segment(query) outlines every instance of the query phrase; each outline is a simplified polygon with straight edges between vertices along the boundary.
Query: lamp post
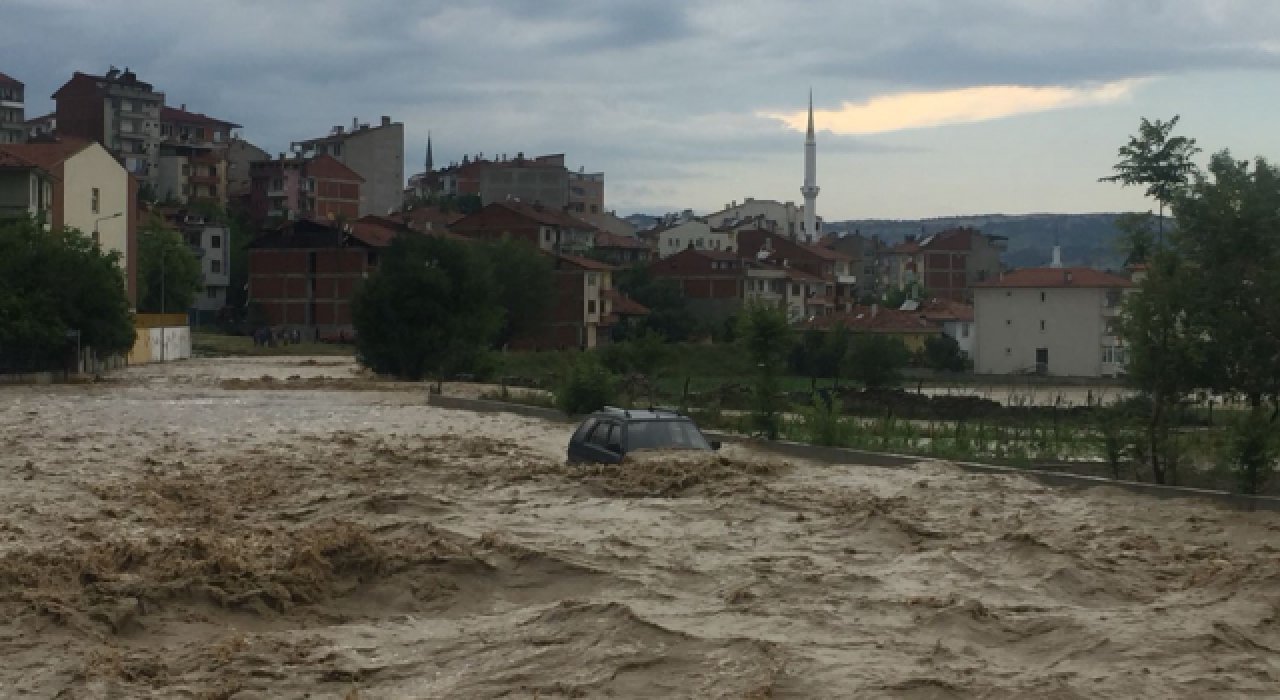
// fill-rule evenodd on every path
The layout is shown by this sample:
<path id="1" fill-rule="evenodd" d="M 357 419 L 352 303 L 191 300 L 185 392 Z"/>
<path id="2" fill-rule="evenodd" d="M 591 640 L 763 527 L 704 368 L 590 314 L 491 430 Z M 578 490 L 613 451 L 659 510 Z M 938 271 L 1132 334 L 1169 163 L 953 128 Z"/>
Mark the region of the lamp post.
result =
<path id="1" fill-rule="evenodd" d="M 117 212 L 117 213 L 95 219 L 94 224 L 94 228 L 92 236 L 95 243 L 99 243 L 100 236 L 98 228 L 100 222 L 114 219 L 123 216 L 123 212 Z"/>

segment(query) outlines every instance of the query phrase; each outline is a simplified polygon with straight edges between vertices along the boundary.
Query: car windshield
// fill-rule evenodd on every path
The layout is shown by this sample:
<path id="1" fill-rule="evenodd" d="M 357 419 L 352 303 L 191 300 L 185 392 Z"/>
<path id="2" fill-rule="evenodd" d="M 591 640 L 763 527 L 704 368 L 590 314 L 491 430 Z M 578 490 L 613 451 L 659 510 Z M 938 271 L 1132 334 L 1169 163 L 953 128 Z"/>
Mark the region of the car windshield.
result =
<path id="1" fill-rule="evenodd" d="M 633 422 L 628 425 L 628 451 L 648 449 L 684 449 L 709 450 L 710 446 L 694 425 L 688 421 L 669 420 L 671 421 L 647 421 Z"/>

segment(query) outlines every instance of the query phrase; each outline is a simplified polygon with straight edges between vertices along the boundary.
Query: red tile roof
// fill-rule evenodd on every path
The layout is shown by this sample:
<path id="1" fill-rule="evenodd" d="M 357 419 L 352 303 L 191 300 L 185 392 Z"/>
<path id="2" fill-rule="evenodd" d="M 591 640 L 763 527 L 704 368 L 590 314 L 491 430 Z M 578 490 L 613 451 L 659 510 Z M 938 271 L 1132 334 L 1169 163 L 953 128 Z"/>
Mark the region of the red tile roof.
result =
<path id="1" fill-rule="evenodd" d="M 20 156 L 9 152 L 5 150 L 6 146 L 0 145 L 0 168 L 6 168 L 29 169 L 31 168 L 43 170 L 39 165 Z"/>
<path id="2" fill-rule="evenodd" d="M 422 231 L 428 230 L 428 223 L 432 232 L 445 228 L 464 217 L 461 213 L 454 211 L 446 212 L 438 207 L 420 207 L 397 215 L 408 220 L 411 227 Z"/>
<path id="3" fill-rule="evenodd" d="M 501 206 L 545 225 L 556 226 L 566 228 L 594 230 L 594 226 L 587 222 L 576 218 L 558 209 L 536 204 L 513 201 L 494 202 L 491 206 Z"/>
<path id="4" fill-rule="evenodd" d="M 586 270 L 597 270 L 602 271 L 615 270 L 615 267 L 595 260 L 579 256 L 567 254 L 559 254 L 557 257 L 564 261 Z"/>
<path id="5" fill-rule="evenodd" d="M 650 250 L 650 246 L 641 240 L 627 236 L 623 236 L 605 232 L 598 232 L 595 237 L 595 247 L 600 248 L 611 248 L 645 250 Z"/>
<path id="6" fill-rule="evenodd" d="M 0 149 L 27 162 L 50 172 L 68 159 L 92 145 L 95 142 L 74 137 L 63 136 L 54 141 L 44 141 L 21 144 L 4 144 Z"/>
<path id="7" fill-rule="evenodd" d="M 908 333 L 936 334 L 941 332 L 939 328 L 914 312 L 907 312 L 891 309 L 863 307 L 856 307 L 854 311 L 820 316 L 802 324 L 803 328 L 816 328 L 820 330 L 829 330 L 841 324 L 853 332 L 873 332 L 897 334 Z"/>
<path id="8" fill-rule="evenodd" d="M 915 313 L 924 316 L 927 320 L 935 322 L 960 321 L 967 321 L 972 322 L 974 318 L 974 307 L 970 304 L 943 298 L 932 298 L 923 303 Z"/>
<path id="9" fill-rule="evenodd" d="M 313 158 L 306 163 L 308 177 L 319 177 L 331 179 L 360 182 L 365 182 L 364 178 L 350 168 L 331 156 L 325 154 Z"/>
<path id="10" fill-rule="evenodd" d="M 612 301 L 612 313 L 621 316 L 631 316 L 646 315 L 650 314 L 650 310 L 646 307 L 623 295 L 616 290 L 612 289 L 603 292 L 603 296 Z"/>
<path id="11" fill-rule="evenodd" d="M 1135 286 L 1131 280 L 1089 268 L 1076 267 L 1064 268 L 1041 267 L 1043 268 L 1027 268 L 1004 273 L 998 279 L 991 279 L 975 283 L 973 287 L 980 288 L 1121 288 Z"/>
<path id="12" fill-rule="evenodd" d="M 0 73 L 0 84 L 23 86 L 23 83 L 3 73 Z"/>
<path id="13" fill-rule="evenodd" d="M 173 122 L 198 123 L 226 126 L 240 129 L 241 125 L 218 119 L 199 113 L 190 112 L 185 110 L 166 106 L 161 108 L 160 121 Z"/>
<path id="14" fill-rule="evenodd" d="M 818 255 L 824 259 L 829 261 L 838 262 L 852 261 L 853 257 L 844 253 L 839 252 L 824 246 L 821 242 L 812 244 L 803 244 L 804 248 Z"/>

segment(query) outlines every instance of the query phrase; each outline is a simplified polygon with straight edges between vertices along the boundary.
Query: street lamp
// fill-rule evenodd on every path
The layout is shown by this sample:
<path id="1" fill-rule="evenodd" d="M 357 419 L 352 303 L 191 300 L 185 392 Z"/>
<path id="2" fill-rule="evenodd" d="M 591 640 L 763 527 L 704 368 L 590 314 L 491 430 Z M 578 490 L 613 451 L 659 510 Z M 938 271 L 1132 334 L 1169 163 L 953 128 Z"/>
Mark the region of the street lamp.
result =
<path id="1" fill-rule="evenodd" d="M 100 236 L 98 228 L 100 222 L 122 217 L 124 212 L 117 212 L 117 213 L 107 216 L 99 218 L 94 221 L 94 228 L 92 236 L 94 242 L 99 244 Z"/>

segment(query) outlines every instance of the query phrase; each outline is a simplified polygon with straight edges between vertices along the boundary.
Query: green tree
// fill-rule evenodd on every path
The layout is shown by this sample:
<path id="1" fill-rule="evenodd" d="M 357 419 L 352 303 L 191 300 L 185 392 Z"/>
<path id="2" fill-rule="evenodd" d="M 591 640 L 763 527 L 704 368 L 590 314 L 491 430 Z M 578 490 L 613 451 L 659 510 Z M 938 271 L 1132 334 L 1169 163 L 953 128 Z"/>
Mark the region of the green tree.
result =
<path id="1" fill-rule="evenodd" d="M 887 387 L 900 381 L 900 370 L 907 365 L 910 354 L 902 340 L 898 338 L 878 333 L 862 333 L 854 337 L 849 357 L 848 376 L 860 382 L 868 389 L 878 389 Z"/>
<path id="2" fill-rule="evenodd" d="M 503 347 L 513 339 L 531 330 L 544 321 L 553 307 L 556 289 L 552 259 L 531 244 L 521 240 L 507 239 L 478 244 L 492 269 L 494 283 L 498 289 L 498 301 L 504 312 L 503 324 L 496 338 L 496 347 Z"/>
<path id="3" fill-rule="evenodd" d="M 479 248 L 436 236 L 397 237 L 384 253 L 382 267 L 360 286 L 353 301 L 353 319 L 357 336 L 357 353 L 362 363 L 377 372 L 417 381 L 434 374 L 438 379 L 471 363 L 489 347 L 502 325 L 502 313 L 491 271 Z"/>
<path id="4" fill-rule="evenodd" d="M 698 320 L 689 308 L 688 302 L 675 284 L 664 278 L 653 278 L 645 266 L 636 266 L 615 272 L 615 285 L 622 293 L 650 310 L 650 314 L 638 324 L 641 330 L 648 329 L 655 331 L 669 342 L 681 342 L 687 340 L 698 327 Z"/>
<path id="5" fill-rule="evenodd" d="M 944 334 L 927 337 L 924 344 L 924 358 L 927 366 L 937 371 L 956 372 L 961 372 L 966 369 L 967 363 L 958 343 L 954 338 Z"/>
<path id="6" fill-rule="evenodd" d="M 593 353 L 583 353 L 574 360 L 565 379 L 555 392 L 556 406 L 567 415 L 581 415 L 600 410 L 613 401 L 615 391 L 614 378 Z"/>
<path id="7" fill-rule="evenodd" d="M 1115 225 L 1121 234 L 1119 244 L 1120 249 L 1125 255 L 1125 267 L 1147 263 L 1155 246 L 1154 217 L 1149 213 L 1130 213 L 1122 214 L 1116 218 Z"/>
<path id="8" fill-rule="evenodd" d="M 823 376 L 824 368 L 823 363 L 824 359 L 825 332 L 817 328 L 809 328 L 804 331 L 799 341 L 792 346 L 789 358 L 790 369 L 793 373 L 810 378 L 811 382 L 811 389 L 816 389 L 817 379 Z"/>
<path id="9" fill-rule="evenodd" d="M 763 433 L 771 440 L 776 440 L 780 433 L 783 402 L 779 397 L 780 387 L 779 378 L 785 368 L 793 342 L 791 330 L 784 311 L 778 308 L 755 305 L 744 311 L 739 336 L 756 370 L 756 382 L 753 392 L 753 422 L 757 430 Z"/>
<path id="10" fill-rule="evenodd" d="M 1167 122 L 1142 119 L 1138 134 L 1118 150 L 1120 160 L 1114 167 L 1116 174 L 1100 178 L 1102 182 L 1120 183 L 1124 186 L 1146 186 L 1146 196 L 1156 199 L 1159 204 L 1157 245 L 1162 245 L 1164 236 L 1164 209 L 1173 202 L 1175 197 L 1189 182 L 1197 169 L 1192 159 L 1200 151 L 1194 139 L 1173 135 L 1173 131 L 1181 118 L 1176 115 Z"/>
<path id="11" fill-rule="evenodd" d="M 834 378 L 834 382 L 837 389 L 849 354 L 852 341 L 852 335 L 848 328 L 842 323 L 837 323 L 827 332 L 823 349 L 824 367 L 824 373 Z"/>
<path id="12" fill-rule="evenodd" d="M 150 313 L 165 312 L 186 314 L 203 285 L 203 276 L 199 261 L 180 233 L 170 228 L 157 215 L 152 215 L 138 232 L 138 263 L 137 286 L 139 311 Z"/>
<path id="13" fill-rule="evenodd" d="M 118 253 L 105 253 L 86 236 L 73 228 L 46 232 L 29 219 L 0 224 L 0 366 L 18 369 L 54 369 L 66 364 L 77 345 L 71 333 L 78 332 L 81 347 L 93 347 L 101 357 L 126 353 L 134 343 L 134 329 Z"/>

